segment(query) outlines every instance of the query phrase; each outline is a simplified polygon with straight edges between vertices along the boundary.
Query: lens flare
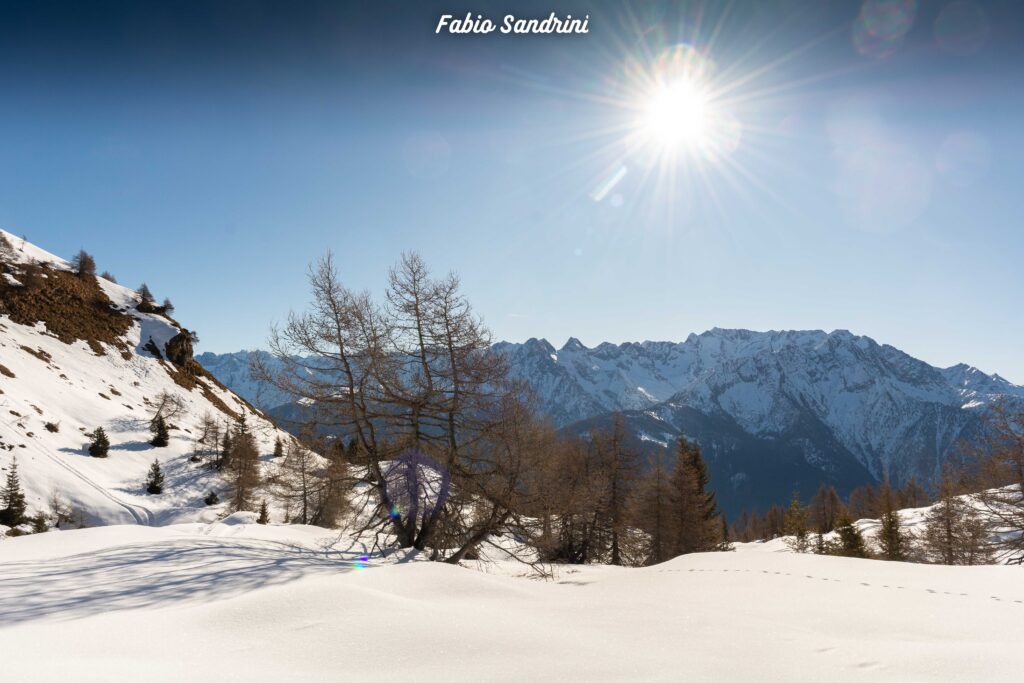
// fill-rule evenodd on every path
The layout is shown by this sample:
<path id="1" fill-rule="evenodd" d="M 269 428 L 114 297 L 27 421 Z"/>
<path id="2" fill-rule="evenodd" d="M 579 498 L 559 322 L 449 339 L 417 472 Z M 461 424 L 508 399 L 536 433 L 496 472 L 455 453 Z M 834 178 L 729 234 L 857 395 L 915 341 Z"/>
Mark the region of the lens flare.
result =
<path id="1" fill-rule="evenodd" d="M 681 80 L 662 87 L 651 99 L 647 107 L 644 124 L 652 137 L 661 143 L 672 146 L 680 144 L 699 145 L 704 139 L 706 132 L 705 122 L 707 106 L 706 96 L 696 84 L 688 80 Z"/>

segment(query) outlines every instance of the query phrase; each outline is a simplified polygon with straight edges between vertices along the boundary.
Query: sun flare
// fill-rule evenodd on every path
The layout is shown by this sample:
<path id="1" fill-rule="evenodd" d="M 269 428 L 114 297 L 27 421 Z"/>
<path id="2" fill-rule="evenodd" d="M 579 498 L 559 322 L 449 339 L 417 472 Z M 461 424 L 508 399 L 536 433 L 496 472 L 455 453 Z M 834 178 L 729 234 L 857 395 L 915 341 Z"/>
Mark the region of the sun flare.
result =
<path id="1" fill-rule="evenodd" d="M 650 98 L 644 112 L 644 128 L 653 142 L 666 147 L 689 146 L 701 145 L 706 135 L 708 108 L 707 97 L 696 83 L 687 79 L 682 79 L 662 86 Z"/>

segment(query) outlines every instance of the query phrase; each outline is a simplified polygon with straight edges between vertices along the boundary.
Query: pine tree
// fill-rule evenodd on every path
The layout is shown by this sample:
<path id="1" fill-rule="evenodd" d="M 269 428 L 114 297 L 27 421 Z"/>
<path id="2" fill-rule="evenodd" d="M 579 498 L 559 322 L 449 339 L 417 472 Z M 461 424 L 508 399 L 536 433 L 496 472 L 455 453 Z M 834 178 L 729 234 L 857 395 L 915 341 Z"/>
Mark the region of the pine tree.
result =
<path id="1" fill-rule="evenodd" d="M 162 304 L 162 307 L 167 315 L 172 315 L 175 309 L 173 304 L 169 298 L 165 297 Z"/>
<path id="2" fill-rule="evenodd" d="M 18 473 L 17 459 L 13 458 L 6 478 L 4 487 L 0 491 L 0 502 L 3 506 L 0 510 L 0 522 L 11 527 L 19 526 L 26 521 L 26 507 L 25 494 L 21 488 L 20 479 Z"/>
<path id="3" fill-rule="evenodd" d="M 208 506 L 210 505 L 214 505 L 220 502 L 219 497 L 215 491 L 210 491 L 204 499 L 204 504 Z"/>
<path id="4" fill-rule="evenodd" d="M 284 456 L 283 444 L 279 436 L 275 441 L 275 443 L 272 457 L 277 458 Z"/>
<path id="5" fill-rule="evenodd" d="M 87 434 L 91 439 L 88 449 L 89 454 L 93 457 L 107 457 L 110 447 L 110 443 L 105 431 L 102 427 L 98 427 L 92 432 Z"/>
<path id="6" fill-rule="evenodd" d="M 154 436 L 150 443 L 155 447 L 166 447 L 169 443 L 169 434 L 167 425 L 162 415 L 158 414 L 153 421 L 151 426 L 151 430 Z"/>
<path id="7" fill-rule="evenodd" d="M 154 495 L 158 495 L 163 492 L 164 484 L 164 476 L 160 467 L 158 460 L 154 459 L 148 474 L 146 482 L 146 489 L 148 494 Z"/>
<path id="8" fill-rule="evenodd" d="M 854 524 L 848 513 L 844 509 L 837 518 L 835 529 L 838 538 L 830 544 L 829 554 L 846 557 L 867 558 L 868 552 L 861 532 Z"/>
<path id="9" fill-rule="evenodd" d="M 790 505 L 786 513 L 784 532 L 787 537 L 787 544 L 795 553 L 806 553 L 810 547 L 810 542 L 807 524 L 807 512 L 800 502 L 798 492 L 794 491 L 791 500 Z"/>
<path id="10" fill-rule="evenodd" d="M 229 465 L 233 444 L 230 427 L 226 426 L 225 428 L 220 451 L 215 465 L 218 470 L 223 470 Z"/>
<path id="11" fill-rule="evenodd" d="M 678 441 L 675 466 L 672 476 L 673 503 L 677 511 L 677 542 L 674 554 L 684 554 L 694 552 L 706 552 L 716 550 L 719 545 L 719 536 L 718 513 L 714 493 L 706 490 L 709 480 L 699 446 L 683 437 Z"/>
<path id="12" fill-rule="evenodd" d="M 49 526 L 47 522 L 46 517 L 43 512 L 40 511 L 30 519 L 32 526 L 33 533 L 43 533 L 49 531 Z"/>
<path id="13" fill-rule="evenodd" d="M 262 500 L 260 508 L 259 515 L 257 519 L 257 523 L 264 525 L 268 524 L 269 520 L 269 514 L 267 505 L 266 500 Z"/>
<path id="14" fill-rule="evenodd" d="M 882 511 L 879 530 L 877 539 L 881 550 L 881 557 L 886 560 L 897 561 L 907 561 L 909 546 L 908 538 L 901 528 L 899 513 L 895 508 L 894 493 L 887 482 L 883 484 L 879 497 L 879 501 Z"/>

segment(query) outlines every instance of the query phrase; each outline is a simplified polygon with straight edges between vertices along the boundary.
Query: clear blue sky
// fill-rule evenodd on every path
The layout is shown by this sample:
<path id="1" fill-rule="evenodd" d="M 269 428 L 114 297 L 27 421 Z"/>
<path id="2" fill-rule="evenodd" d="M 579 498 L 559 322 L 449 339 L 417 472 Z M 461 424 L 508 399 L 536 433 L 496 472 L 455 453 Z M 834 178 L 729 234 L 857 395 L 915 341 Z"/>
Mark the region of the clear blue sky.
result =
<path id="1" fill-rule="evenodd" d="M 454 268 L 498 339 L 547 338 L 558 346 L 571 335 L 587 342 L 682 338 L 714 326 L 760 329 L 850 328 L 941 366 L 964 361 L 1023 383 L 1024 230 L 1019 207 L 1024 170 L 1021 117 L 1024 29 L 1019 2 L 874 1 L 864 10 L 858 2 L 606 3 L 469 3 L 100 2 L 0 2 L 0 226 L 65 256 L 84 246 L 125 285 L 146 281 L 158 296 L 171 296 L 183 323 L 199 331 L 202 351 L 260 347 L 271 323 L 306 302 L 305 267 L 328 248 L 336 252 L 350 286 L 381 291 L 387 269 L 403 249 L 418 249 L 439 272 Z M 663 49 L 685 42 L 718 67 L 708 82 L 742 133 L 729 154 L 651 166 L 652 153 L 624 143 L 644 96 L 639 76 Z M 490 15 L 590 14 L 587 36 L 436 36 L 439 14 L 467 8 Z M 606 193 L 600 190 L 622 167 L 626 173 Z"/>

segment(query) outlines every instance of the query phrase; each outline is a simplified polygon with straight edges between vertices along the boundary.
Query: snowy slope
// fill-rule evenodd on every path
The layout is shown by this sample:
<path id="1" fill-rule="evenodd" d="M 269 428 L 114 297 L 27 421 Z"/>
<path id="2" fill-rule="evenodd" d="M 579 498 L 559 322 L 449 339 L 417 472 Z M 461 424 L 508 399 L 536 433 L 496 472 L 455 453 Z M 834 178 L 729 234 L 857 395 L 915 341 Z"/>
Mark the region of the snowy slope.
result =
<path id="1" fill-rule="evenodd" d="M 559 568 L 553 582 L 520 578 L 521 566 L 489 565 L 486 572 L 427 562 L 397 563 L 374 556 L 365 564 L 347 538 L 309 527 L 217 524 L 177 525 L 163 528 L 113 527 L 50 533 L 5 541 L 0 561 L 0 652 L 4 680 L 67 681 L 328 680 L 786 681 L 1019 681 L 1019 646 L 1024 636 L 1024 589 L 1020 567 L 941 567 L 766 552 L 749 546 L 736 552 L 685 556 L 644 570 L 592 566 Z"/>
<path id="2" fill-rule="evenodd" d="M 202 500 L 210 490 L 223 490 L 223 480 L 204 464 L 188 462 L 199 420 L 207 412 L 224 423 L 233 419 L 221 406 L 246 415 L 263 452 L 269 454 L 279 433 L 273 425 L 211 379 L 199 377 L 191 391 L 178 384 L 173 377 L 174 367 L 143 348 L 151 339 L 159 350 L 180 331 L 167 317 L 134 311 L 136 300 L 133 290 L 99 279 L 103 292 L 125 316 L 131 316 L 131 325 L 121 341 L 129 351 L 101 343 L 104 354 L 99 356 L 82 340 L 68 344 L 52 336 L 43 325 L 29 326 L 17 324 L 0 314 L 0 362 L 8 372 L 0 377 L 0 467 L 5 473 L 15 456 L 31 512 L 48 510 L 51 493 L 57 492 L 81 512 L 87 524 L 161 524 L 190 519 L 215 519 L 224 506 L 205 507 Z M 179 397 L 185 409 L 174 419 L 168 448 L 152 448 L 149 428 L 150 404 L 163 391 Z M 56 269 L 68 269 L 66 261 L 8 234 L 20 262 L 46 262 Z M 167 478 L 167 488 L 162 496 L 145 496 L 143 481 L 154 458 L 159 460 Z M 86 449 L 89 439 L 83 434 L 103 425 L 112 442 L 109 458 L 91 458 Z M 56 425 L 58 431 L 50 432 L 45 424 Z"/>

